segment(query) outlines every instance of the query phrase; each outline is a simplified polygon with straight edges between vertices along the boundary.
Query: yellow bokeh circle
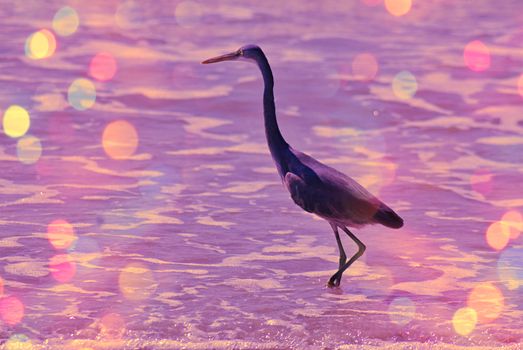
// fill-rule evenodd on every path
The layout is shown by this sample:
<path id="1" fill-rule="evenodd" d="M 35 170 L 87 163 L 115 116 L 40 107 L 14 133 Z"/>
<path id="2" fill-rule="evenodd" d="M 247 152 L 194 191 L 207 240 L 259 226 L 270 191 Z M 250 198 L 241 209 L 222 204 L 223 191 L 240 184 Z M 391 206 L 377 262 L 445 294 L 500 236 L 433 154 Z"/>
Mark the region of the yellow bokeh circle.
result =
<path id="1" fill-rule="evenodd" d="M 4 349 L 9 350 L 33 350 L 34 348 L 32 343 L 30 339 L 24 334 L 13 334 L 4 344 Z"/>
<path id="2" fill-rule="evenodd" d="M 15 138 L 23 136 L 29 129 L 30 125 L 30 117 L 28 112 L 23 107 L 16 105 L 12 105 L 4 112 L 3 119 L 3 129 L 6 134 L 11 137 Z"/>
<path id="3" fill-rule="evenodd" d="M 38 31 L 31 34 L 27 39 L 25 45 L 25 53 L 28 58 L 35 59 L 43 59 L 49 57 L 53 55 L 56 49 L 56 41 L 55 37 L 52 32 L 46 29 L 43 29 Z"/>
<path id="4" fill-rule="evenodd" d="M 385 0 L 385 6 L 388 12 L 393 15 L 396 16 L 402 16 L 406 14 L 410 11 L 412 4 L 412 0 Z"/>
<path id="5" fill-rule="evenodd" d="M 477 313 L 473 308 L 468 307 L 464 307 L 457 310 L 454 314 L 452 320 L 452 324 L 455 331 L 462 336 L 466 336 L 472 332 L 475 328 L 478 320 Z"/>

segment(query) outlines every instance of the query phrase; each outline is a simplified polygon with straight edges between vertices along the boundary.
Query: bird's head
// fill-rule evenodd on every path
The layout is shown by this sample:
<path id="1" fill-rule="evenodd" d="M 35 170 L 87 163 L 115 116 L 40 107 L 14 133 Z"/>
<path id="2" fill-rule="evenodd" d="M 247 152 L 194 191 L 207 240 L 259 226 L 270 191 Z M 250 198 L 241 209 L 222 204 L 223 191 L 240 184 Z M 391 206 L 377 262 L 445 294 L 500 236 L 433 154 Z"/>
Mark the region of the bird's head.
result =
<path id="1" fill-rule="evenodd" d="M 208 59 L 202 62 L 202 64 L 206 64 L 220 62 L 224 61 L 239 60 L 245 60 L 250 61 L 255 60 L 263 54 L 261 49 L 256 45 L 246 45 L 241 47 L 237 50 L 233 52 L 219 56 Z"/>

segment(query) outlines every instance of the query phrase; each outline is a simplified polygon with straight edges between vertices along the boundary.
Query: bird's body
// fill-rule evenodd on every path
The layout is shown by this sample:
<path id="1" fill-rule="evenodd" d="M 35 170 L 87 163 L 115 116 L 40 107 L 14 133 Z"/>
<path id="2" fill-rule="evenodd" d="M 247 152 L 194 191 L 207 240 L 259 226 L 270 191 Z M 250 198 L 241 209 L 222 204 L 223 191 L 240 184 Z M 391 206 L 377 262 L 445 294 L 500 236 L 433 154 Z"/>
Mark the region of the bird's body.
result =
<path id="1" fill-rule="evenodd" d="M 296 204 L 306 211 L 318 215 L 329 222 L 334 231 L 340 252 L 340 263 L 339 270 L 329 279 L 329 286 L 339 286 L 343 272 L 364 252 L 365 246 L 348 230 L 347 226 L 356 228 L 371 224 L 380 224 L 393 228 L 399 228 L 403 226 L 403 220 L 391 209 L 354 180 L 339 171 L 320 162 L 306 154 L 294 149 L 285 141 L 278 127 L 276 116 L 273 91 L 274 82 L 271 69 L 265 55 L 259 47 L 254 45 L 247 45 L 235 52 L 204 61 L 203 63 L 211 63 L 229 60 L 243 59 L 254 60 L 262 72 L 264 83 L 264 90 L 263 99 L 265 131 L 270 152 L 282 181 Z M 357 243 L 359 250 L 348 262 L 339 237 L 338 228 L 342 229 Z"/>
<path id="2" fill-rule="evenodd" d="M 294 159 L 283 178 L 284 183 L 289 191 L 294 202 L 306 211 L 313 213 L 338 226 L 361 227 L 368 224 L 382 224 L 389 227 L 397 228 L 402 225 L 402 220 L 393 211 L 354 180 L 333 168 L 326 165 L 303 153 L 289 148 Z"/>

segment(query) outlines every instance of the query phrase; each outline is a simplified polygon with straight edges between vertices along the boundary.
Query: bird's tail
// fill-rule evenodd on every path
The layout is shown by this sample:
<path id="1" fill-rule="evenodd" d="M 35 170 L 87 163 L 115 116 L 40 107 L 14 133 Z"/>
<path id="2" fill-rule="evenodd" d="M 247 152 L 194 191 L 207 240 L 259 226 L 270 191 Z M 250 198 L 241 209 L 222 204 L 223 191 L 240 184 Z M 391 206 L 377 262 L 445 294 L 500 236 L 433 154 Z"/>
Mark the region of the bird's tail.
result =
<path id="1" fill-rule="evenodd" d="M 390 208 L 384 204 L 382 202 L 374 215 L 373 219 L 374 218 L 376 222 L 381 224 L 387 227 L 397 229 L 402 227 L 404 223 L 402 218 L 398 215 Z"/>

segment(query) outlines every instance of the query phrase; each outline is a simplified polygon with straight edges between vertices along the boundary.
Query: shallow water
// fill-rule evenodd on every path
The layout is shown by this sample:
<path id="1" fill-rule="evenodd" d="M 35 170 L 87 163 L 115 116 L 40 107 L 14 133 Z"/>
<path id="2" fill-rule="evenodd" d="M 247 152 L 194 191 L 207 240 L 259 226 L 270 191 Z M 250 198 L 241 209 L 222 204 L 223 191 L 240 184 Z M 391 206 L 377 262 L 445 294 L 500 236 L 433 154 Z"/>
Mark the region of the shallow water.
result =
<path id="1" fill-rule="evenodd" d="M 523 339 L 523 281 L 521 225 L 506 220 L 486 231 L 508 213 L 522 213 L 523 120 L 517 82 L 523 71 L 521 2 L 416 1 L 408 14 L 395 18 L 380 4 L 374 8 L 358 1 L 288 2 L 223 1 L 208 5 L 204 2 L 72 1 L 20 2 L 1 6 L 0 108 L 3 115 L 12 104 L 27 109 L 32 124 L 23 138 L 0 135 L 0 208 L 0 336 L 4 348 L 131 349 L 208 348 L 334 349 L 494 347 L 519 348 Z M 276 81 L 275 92 L 280 128 L 290 144 L 357 179 L 401 215 L 407 224 L 399 231 L 376 226 L 353 230 L 367 246 L 366 254 L 346 272 L 340 289 L 327 289 L 326 282 L 338 265 L 337 247 L 329 225 L 296 207 L 280 183 L 265 143 L 261 108 L 262 80 L 256 67 L 242 62 L 202 66 L 200 60 L 234 50 L 245 43 L 257 43 L 267 52 Z M 56 52 L 42 59 L 31 59 L 23 50 L 29 35 L 45 27 L 56 35 Z M 488 69 L 477 72 L 464 65 L 464 47 L 473 40 L 481 40 L 490 50 Z M 67 4 L 78 12 L 79 28 L 70 36 L 60 36 L 52 25 L 56 12 Z M 93 56 L 107 51 L 117 64 L 115 73 L 103 60 L 98 72 L 89 68 Z M 362 78 L 352 60 L 360 53 L 371 53 L 377 62 L 377 74 L 373 77 L 373 66 L 364 60 Z M 67 95 L 72 81 L 85 77 L 95 84 L 96 96 L 80 82 L 79 97 Z M 453 322 L 460 309 L 469 312 L 468 322 Z M 348 254 L 357 248 L 343 237 Z M 479 56 L 479 65 L 485 65 L 486 55 Z M 24 149 L 22 139 L 32 146 Z"/>

